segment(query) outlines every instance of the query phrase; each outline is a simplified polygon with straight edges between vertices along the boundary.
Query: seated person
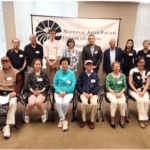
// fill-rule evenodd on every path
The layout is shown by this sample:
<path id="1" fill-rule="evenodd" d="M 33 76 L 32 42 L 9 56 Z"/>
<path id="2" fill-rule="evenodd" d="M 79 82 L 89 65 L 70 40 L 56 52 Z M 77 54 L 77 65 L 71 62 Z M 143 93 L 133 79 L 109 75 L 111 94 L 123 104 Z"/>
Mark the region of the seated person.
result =
<path id="1" fill-rule="evenodd" d="M 32 110 L 36 105 L 39 110 L 40 110 L 41 115 L 42 123 L 45 123 L 46 121 L 46 110 L 44 110 L 44 106 L 43 102 L 44 102 L 48 93 L 48 91 L 50 87 L 49 79 L 47 74 L 45 72 L 41 71 L 42 65 L 42 60 L 37 58 L 33 60 L 32 65 L 32 67 L 36 70 L 32 72 L 28 75 L 27 83 L 27 87 L 29 90 L 29 95 L 30 95 L 28 99 L 28 104 L 26 108 L 25 117 L 25 123 L 29 123 L 30 122 L 30 118 L 29 115 Z"/>
<path id="2" fill-rule="evenodd" d="M 98 74 L 92 70 L 93 64 L 94 63 L 90 60 L 86 60 L 84 63 L 85 70 L 80 74 L 77 83 L 77 89 L 80 94 L 80 98 L 82 102 L 81 104 L 82 116 L 82 121 L 80 123 L 80 127 L 84 127 L 86 120 L 86 113 L 87 109 L 88 101 L 90 101 L 91 111 L 91 121 L 89 125 L 89 128 L 92 129 L 94 128 L 94 119 L 96 114 L 97 106 L 98 93 L 99 87 L 99 81 Z"/>
<path id="3" fill-rule="evenodd" d="M 109 73 L 106 78 L 106 89 L 109 91 L 106 94 L 107 97 L 111 103 L 110 104 L 111 121 L 111 127 L 114 128 L 115 128 L 115 126 L 114 119 L 117 107 L 118 103 L 120 107 L 120 112 L 121 116 L 120 121 L 120 126 L 123 128 L 125 128 L 124 120 L 126 105 L 126 99 L 124 93 L 127 87 L 126 82 L 126 76 L 122 73 L 120 73 L 120 62 L 116 61 L 114 61 L 111 66 L 112 71 L 113 69 L 112 73 Z"/>
<path id="4" fill-rule="evenodd" d="M 145 128 L 148 124 L 148 119 L 149 101 L 149 95 L 147 90 L 149 86 L 149 84 L 150 78 L 149 80 L 150 75 L 150 71 L 149 71 L 145 69 L 144 70 L 145 60 L 143 56 L 139 56 L 136 61 L 136 68 L 131 69 L 129 75 L 129 81 L 130 89 L 129 91 L 131 96 L 135 99 L 137 103 L 137 107 L 138 113 L 139 124 L 141 128 Z"/>
<path id="5" fill-rule="evenodd" d="M 68 109 L 69 103 L 72 99 L 73 98 L 73 94 L 76 82 L 75 75 L 73 71 L 72 71 L 68 68 L 70 64 L 70 59 L 66 57 L 64 57 L 60 59 L 60 64 L 62 68 L 58 71 L 57 71 L 53 81 L 53 86 L 55 90 L 54 97 L 55 97 L 56 105 L 56 106 L 60 119 L 58 126 L 59 127 L 63 129 L 63 131 L 66 131 L 68 128 L 68 121 L 66 120 L 66 116 Z"/>
<path id="6" fill-rule="evenodd" d="M 22 84 L 22 79 L 20 74 L 18 70 L 14 69 L 11 64 L 9 57 L 4 56 L 4 57 L 1 58 L 1 63 L 3 68 L 1 69 L 0 70 L 0 95 L 2 96 L 6 96 L 10 95 L 10 99 L 9 108 L 7 116 L 6 125 L 3 129 L 4 134 L 4 137 L 10 137 L 10 125 L 14 125 L 15 123 L 15 114 L 17 107 L 17 99 L 16 94 L 18 94 L 20 92 Z M 2 101 L 1 99 L 0 101 Z"/>

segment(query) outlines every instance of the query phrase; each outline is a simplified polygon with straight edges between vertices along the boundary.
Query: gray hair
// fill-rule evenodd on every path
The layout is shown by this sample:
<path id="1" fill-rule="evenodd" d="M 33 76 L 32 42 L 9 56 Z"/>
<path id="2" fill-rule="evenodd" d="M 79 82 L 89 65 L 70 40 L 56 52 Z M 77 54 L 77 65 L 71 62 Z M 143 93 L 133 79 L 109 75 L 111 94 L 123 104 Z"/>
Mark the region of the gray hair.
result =
<path id="1" fill-rule="evenodd" d="M 110 44 L 111 40 L 113 40 L 117 41 L 113 38 L 112 37 L 109 41 Z"/>
<path id="2" fill-rule="evenodd" d="M 35 38 L 37 37 L 33 34 L 29 36 L 29 40 L 32 38 L 30 37 L 35 37 Z"/>
<path id="3" fill-rule="evenodd" d="M 150 41 L 149 40 L 145 40 L 144 39 L 143 44 L 146 42 L 149 42 L 149 46 L 150 45 Z"/>

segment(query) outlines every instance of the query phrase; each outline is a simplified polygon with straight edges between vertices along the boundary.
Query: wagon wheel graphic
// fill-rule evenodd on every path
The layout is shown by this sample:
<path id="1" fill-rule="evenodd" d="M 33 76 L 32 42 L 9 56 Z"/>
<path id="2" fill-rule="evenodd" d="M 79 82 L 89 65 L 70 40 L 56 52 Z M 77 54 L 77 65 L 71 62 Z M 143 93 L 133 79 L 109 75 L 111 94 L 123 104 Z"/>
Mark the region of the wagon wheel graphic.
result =
<path id="1" fill-rule="evenodd" d="M 40 22 L 36 28 L 35 30 L 36 32 L 36 36 L 38 41 L 43 45 L 43 43 L 47 41 L 49 39 L 49 35 L 48 32 L 50 29 L 54 29 L 56 31 L 57 35 L 56 37 L 55 35 L 55 40 L 60 40 L 61 38 L 61 34 L 60 36 L 61 30 L 61 29 L 57 23 L 53 21 L 49 20 L 45 20 L 41 22 Z M 58 34 L 59 32 L 59 36 Z"/>

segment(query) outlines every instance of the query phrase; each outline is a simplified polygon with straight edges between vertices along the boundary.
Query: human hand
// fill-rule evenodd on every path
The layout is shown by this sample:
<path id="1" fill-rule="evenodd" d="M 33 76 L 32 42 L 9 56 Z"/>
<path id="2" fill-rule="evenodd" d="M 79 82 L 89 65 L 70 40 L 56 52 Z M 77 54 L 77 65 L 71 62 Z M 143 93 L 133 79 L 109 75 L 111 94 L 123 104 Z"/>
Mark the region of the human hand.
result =
<path id="1" fill-rule="evenodd" d="M 16 96 L 16 92 L 12 92 L 11 94 L 11 98 L 17 97 Z"/>

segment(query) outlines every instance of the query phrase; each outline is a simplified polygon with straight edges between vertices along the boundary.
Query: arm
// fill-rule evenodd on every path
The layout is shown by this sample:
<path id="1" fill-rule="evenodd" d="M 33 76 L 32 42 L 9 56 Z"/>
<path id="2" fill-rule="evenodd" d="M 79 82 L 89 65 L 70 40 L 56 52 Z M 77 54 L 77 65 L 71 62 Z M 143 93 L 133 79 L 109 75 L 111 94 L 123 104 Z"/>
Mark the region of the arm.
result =
<path id="1" fill-rule="evenodd" d="M 136 67 L 136 50 L 133 56 L 134 56 L 133 60 L 134 58 L 134 64 Z"/>
<path id="2" fill-rule="evenodd" d="M 123 53 L 121 48 L 121 52 L 119 53 L 121 53 L 120 57 L 121 69 L 122 71 L 123 69 Z"/>
<path id="3" fill-rule="evenodd" d="M 92 93 L 93 95 L 97 95 L 99 88 L 99 78 L 97 74 L 96 81 L 96 82 L 93 89 Z"/>
<path id="4" fill-rule="evenodd" d="M 132 89 L 134 92 L 139 93 L 139 91 L 134 87 L 133 82 L 133 76 L 129 75 L 129 84 Z"/>
<path id="5" fill-rule="evenodd" d="M 22 84 L 22 78 L 19 72 L 16 76 L 16 83 L 15 92 L 18 93 L 20 92 Z"/>
<path id="6" fill-rule="evenodd" d="M 55 90 L 55 91 L 58 95 L 60 91 L 61 91 L 58 85 L 58 71 L 57 71 L 53 80 L 53 86 Z"/>
<path id="7" fill-rule="evenodd" d="M 76 56 L 77 60 L 72 67 L 74 68 L 78 63 L 79 61 L 79 52 L 77 50 L 77 55 Z"/>
<path id="8" fill-rule="evenodd" d="M 150 78 L 150 77 L 147 77 L 146 83 L 142 92 L 144 95 L 147 90 L 149 86 Z"/>
<path id="9" fill-rule="evenodd" d="M 107 62 L 106 52 L 105 50 L 104 54 L 103 67 L 103 72 L 105 72 L 106 74 Z"/>
<path id="10" fill-rule="evenodd" d="M 84 90 L 83 92 L 82 83 L 83 80 L 82 79 L 82 74 L 80 74 L 78 78 L 76 86 L 77 86 L 77 89 L 80 94 L 83 94 Z"/>
<path id="11" fill-rule="evenodd" d="M 99 56 L 96 66 L 96 68 L 98 68 L 102 60 L 102 51 L 100 47 L 99 48 Z"/>
<path id="12" fill-rule="evenodd" d="M 86 58 L 85 53 L 85 46 L 82 51 L 82 61 L 84 66 L 84 63 L 86 59 L 85 56 Z"/>

